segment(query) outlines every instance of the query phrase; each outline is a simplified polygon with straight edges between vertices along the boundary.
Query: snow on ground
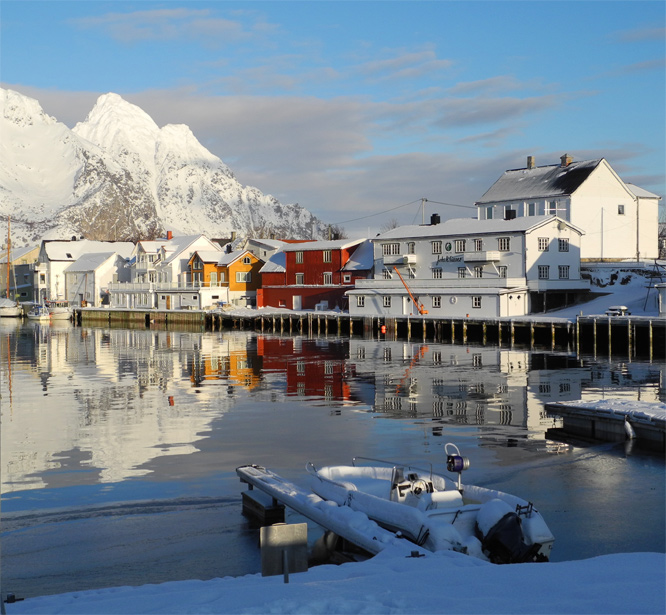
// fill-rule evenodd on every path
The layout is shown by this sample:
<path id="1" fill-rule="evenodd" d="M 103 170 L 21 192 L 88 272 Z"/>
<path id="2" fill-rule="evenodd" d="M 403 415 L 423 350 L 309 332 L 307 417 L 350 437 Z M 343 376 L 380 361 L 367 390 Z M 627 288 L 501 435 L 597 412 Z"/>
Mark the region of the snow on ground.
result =
<path id="1" fill-rule="evenodd" d="M 264 577 L 257 575 L 201 581 L 186 581 L 136 587 L 125 587 L 41 597 L 6 605 L 7 615 L 29 614 L 162 614 L 258 613 L 349 614 L 510 613 L 641 614 L 666 612 L 666 554 L 642 553 L 610 555 L 579 561 L 499 566 L 452 552 L 443 552 L 418 558 L 405 557 L 403 552 L 384 551 L 367 562 L 315 567 L 304 573 L 290 575 L 288 584 L 282 576 Z"/>

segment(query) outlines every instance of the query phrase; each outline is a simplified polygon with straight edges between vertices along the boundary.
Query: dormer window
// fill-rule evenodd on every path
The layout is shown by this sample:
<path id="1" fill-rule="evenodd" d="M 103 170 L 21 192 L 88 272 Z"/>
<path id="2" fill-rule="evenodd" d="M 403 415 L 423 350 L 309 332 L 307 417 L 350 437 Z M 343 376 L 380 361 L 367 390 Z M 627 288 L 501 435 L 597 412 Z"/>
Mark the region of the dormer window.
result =
<path id="1" fill-rule="evenodd" d="M 251 264 L 251 258 L 248 256 L 247 256 L 243 258 L 243 263 L 247 265 Z"/>

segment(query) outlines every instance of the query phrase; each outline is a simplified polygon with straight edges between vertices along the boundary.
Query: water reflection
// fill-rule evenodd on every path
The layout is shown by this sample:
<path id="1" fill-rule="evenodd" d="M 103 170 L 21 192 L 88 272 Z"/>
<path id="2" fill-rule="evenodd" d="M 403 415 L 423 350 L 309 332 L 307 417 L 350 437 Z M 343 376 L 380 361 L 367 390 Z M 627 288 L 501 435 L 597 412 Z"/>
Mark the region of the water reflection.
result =
<path id="1" fill-rule="evenodd" d="M 611 363 L 565 353 L 549 353 L 491 347 L 362 339 L 314 338 L 256 334 L 249 332 L 180 332 L 138 329 L 94 329 L 12 322 L 0 321 L 0 354 L 2 358 L 2 493 L 62 485 L 118 482 L 151 474 L 150 462 L 162 456 L 188 455 L 200 450 L 200 443 L 215 421 L 227 413 L 241 398 L 273 402 L 290 398 L 334 408 L 350 406 L 388 418 L 428 419 L 431 436 L 441 436 L 445 424 L 513 429 L 508 436 L 543 441 L 545 431 L 558 421 L 545 415 L 545 402 L 609 397 L 664 402 L 663 365 L 644 362 Z"/>

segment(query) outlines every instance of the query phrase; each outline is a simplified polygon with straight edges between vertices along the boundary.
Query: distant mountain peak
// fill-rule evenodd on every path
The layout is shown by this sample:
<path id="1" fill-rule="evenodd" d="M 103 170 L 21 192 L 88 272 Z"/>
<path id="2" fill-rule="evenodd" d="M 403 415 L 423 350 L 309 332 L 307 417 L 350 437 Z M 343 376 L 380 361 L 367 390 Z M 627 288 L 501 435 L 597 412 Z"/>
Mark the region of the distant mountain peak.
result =
<path id="1" fill-rule="evenodd" d="M 300 205 L 284 205 L 255 188 L 241 185 L 225 163 L 202 146 L 187 125 L 170 124 L 160 128 L 145 111 L 114 93 L 101 95 L 85 120 L 71 129 L 44 113 L 37 101 L 13 91 L 0 89 L 4 148 L 0 148 L 0 216 L 12 215 L 12 232 L 15 245 L 33 243 L 43 239 L 68 238 L 73 235 L 100 240 L 137 240 L 163 236 L 167 229 L 180 234 L 206 234 L 211 237 L 229 236 L 234 231 L 240 236 L 265 237 L 271 235 L 293 238 L 319 238 L 325 234 L 325 225 Z"/>

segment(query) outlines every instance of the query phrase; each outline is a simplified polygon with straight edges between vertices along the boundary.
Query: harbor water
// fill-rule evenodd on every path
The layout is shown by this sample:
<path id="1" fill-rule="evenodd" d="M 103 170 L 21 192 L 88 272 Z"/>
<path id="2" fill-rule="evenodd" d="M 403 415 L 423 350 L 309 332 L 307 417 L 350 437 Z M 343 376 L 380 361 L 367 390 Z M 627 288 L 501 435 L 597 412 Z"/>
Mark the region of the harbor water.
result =
<path id="1" fill-rule="evenodd" d="M 499 489 L 534 502 L 556 537 L 552 561 L 588 558 L 609 553 L 665 550 L 665 457 L 630 443 L 575 442 L 553 436 L 559 420 L 544 413 L 545 402 L 612 398 L 665 402 L 663 363 L 618 356 L 608 359 L 545 348 L 530 349 L 326 335 L 261 334 L 257 332 L 76 327 L 67 322 L 46 324 L 0 319 L 2 488 L 2 591 L 25 597 L 105 587 L 254 574 L 261 570 L 257 527 L 241 514 L 241 486 L 234 468 L 247 463 L 260 464 L 299 484 L 305 484 L 304 466 L 346 463 L 359 456 L 399 461 L 445 471 L 445 444 L 452 441 L 472 461 L 462 480 Z"/>

